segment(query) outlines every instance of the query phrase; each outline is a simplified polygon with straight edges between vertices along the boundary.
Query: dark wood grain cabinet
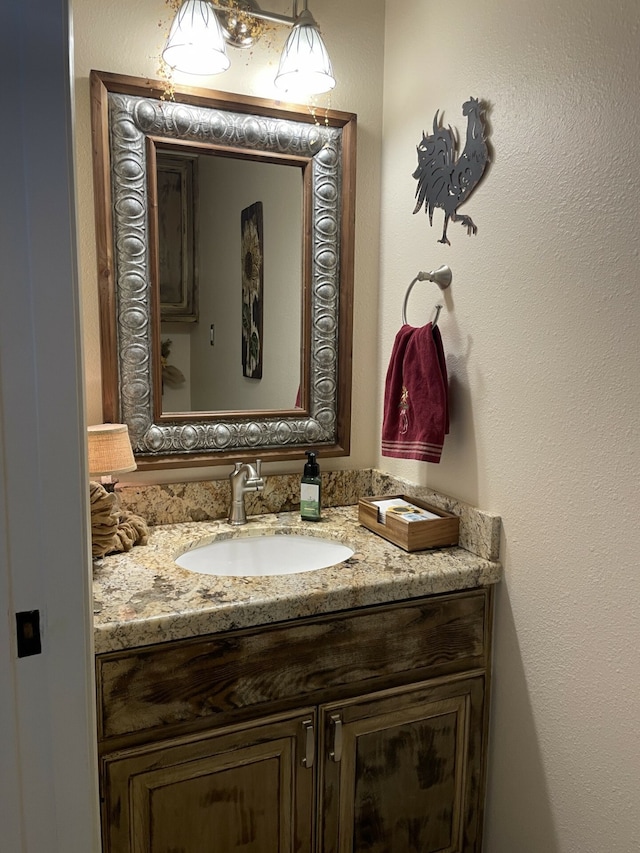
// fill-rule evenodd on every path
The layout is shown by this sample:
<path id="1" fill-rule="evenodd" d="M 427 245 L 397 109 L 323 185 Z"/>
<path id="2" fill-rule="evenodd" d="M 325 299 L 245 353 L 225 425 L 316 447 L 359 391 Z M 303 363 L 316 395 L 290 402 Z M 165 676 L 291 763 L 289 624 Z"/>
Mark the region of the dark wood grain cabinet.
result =
<path id="1" fill-rule="evenodd" d="M 483 732 L 484 678 L 476 677 L 450 679 L 438 684 L 425 683 L 323 708 L 320 783 L 320 850 L 324 853 L 388 853 L 392 851 L 431 853 L 438 851 L 475 851 L 480 849 L 479 836 L 483 764 L 482 751 Z"/>
<path id="2" fill-rule="evenodd" d="M 491 642 L 492 590 L 486 588 L 142 648 L 97 656 L 97 668 L 104 853 L 437 853 L 480 853 L 481 843 Z"/>
<path id="3" fill-rule="evenodd" d="M 105 850 L 133 853 L 258 853 L 268 851 L 312 851 L 314 795 L 315 791 L 313 767 L 302 767 L 300 751 L 303 724 L 315 723 L 314 711 L 310 710 L 278 719 L 260 720 L 230 729 L 150 744 L 106 756 L 103 765 L 108 824 L 104 826 Z"/>

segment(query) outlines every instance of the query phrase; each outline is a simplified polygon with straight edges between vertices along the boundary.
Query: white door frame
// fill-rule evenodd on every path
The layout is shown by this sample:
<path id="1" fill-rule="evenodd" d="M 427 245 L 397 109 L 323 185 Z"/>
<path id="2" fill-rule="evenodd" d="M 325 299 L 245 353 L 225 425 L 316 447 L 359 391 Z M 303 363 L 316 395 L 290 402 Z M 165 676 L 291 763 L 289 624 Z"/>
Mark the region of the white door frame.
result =
<path id="1" fill-rule="evenodd" d="M 75 219 L 70 13 L 67 0 L 3 0 L 0 7 L 3 130 L 0 136 L 0 410 L 0 820 L 2 849 L 17 853 L 93 853 L 99 849 L 95 711 L 92 657 L 90 549 Z M 42 654 L 17 659 L 15 611 L 40 610 L 42 630 Z"/>

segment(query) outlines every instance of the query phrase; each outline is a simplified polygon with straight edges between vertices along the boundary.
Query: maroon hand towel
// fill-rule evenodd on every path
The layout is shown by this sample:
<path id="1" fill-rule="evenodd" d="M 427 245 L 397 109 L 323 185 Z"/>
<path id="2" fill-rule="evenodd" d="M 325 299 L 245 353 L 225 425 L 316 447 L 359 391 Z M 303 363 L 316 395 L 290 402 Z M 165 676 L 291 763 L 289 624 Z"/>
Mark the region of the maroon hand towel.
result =
<path id="1" fill-rule="evenodd" d="M 382 433 L 382 456 L 416 459 L 436 463 L 440 461 L 445 435 L 449 430 L 448 411 L 448 393 L 445 357 L 439 330 L 428 323 L 425 327 L 415 328 L 405 325 L 400 329 L 395 339 L 386 378 L 383 428 Z"/>
<path id="2" fill-rule="evenodd" d="M 445 356 L 440 331 L 437 325 L 432 328 L 433 338 L 437 353 L 444 386 L 445 402 L 445 435 L 449 433 L 449 411 L 448 388 L 448 379 Z"/>

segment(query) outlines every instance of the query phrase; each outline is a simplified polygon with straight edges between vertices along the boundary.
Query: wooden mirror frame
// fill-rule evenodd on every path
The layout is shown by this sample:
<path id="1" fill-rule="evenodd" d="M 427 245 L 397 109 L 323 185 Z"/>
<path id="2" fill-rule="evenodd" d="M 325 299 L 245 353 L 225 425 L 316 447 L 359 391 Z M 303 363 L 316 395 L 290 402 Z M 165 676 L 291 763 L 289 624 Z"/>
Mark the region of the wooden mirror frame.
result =
<path id="1" fill-rule="evenodd" d="M 351 377 L 355 195 L 356 115 L 332 110 L 322 111 L 318 121 L 305 107 L 205 89 L 177 86 L 172 99 L 165 96 L 163 82 L 95 71 L 90 74 L 104 421 L 127 423 L 139 470 L 221 464 L 258 456 L 266 461 L 301 457 L 309 448 L 326 457 L 348 455 L 350 446 Z M 302 340 L 304 368 L 300 386 L 301 408 L 277 411 L 162 413 L 158 398 L 160 367 L 157 303 L 156 249 L 151 240 L 156 214 L 148 164 L 149 139 L 207 142 L 219 153 L 246 155 L 259 150 L 271 157 L 307 161 L 305 169 L 304 277 Z"/>

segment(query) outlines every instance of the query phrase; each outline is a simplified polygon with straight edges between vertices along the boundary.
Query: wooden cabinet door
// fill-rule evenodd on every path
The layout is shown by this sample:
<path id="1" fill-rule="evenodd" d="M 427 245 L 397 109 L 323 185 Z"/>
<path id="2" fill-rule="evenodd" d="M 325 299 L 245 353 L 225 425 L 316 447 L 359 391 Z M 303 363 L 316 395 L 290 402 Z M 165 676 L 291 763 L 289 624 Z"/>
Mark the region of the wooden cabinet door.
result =
<path id="1" fill-rule="evenodd" d="M 320 853 L 470 853 L 481 851 L 481 817 L 484 785 L 483 748 L 484 726 L 484 676 L 444 679 L 375 694 L 352 701 L 320 707 L 321 754 L 318 844 Z"/>
<path id="2" fill-rule="evenodd" d="M 290 715 L 270 718 L 210 734 L 188 737 L 106 755 L 102 760 L 104 795 L 104 849 L 110 853 L 286 853 L 311 853 L 313 840 L 315 774 L 313 748 L 315 733 L 315 710 L 309 709 Z"/>

